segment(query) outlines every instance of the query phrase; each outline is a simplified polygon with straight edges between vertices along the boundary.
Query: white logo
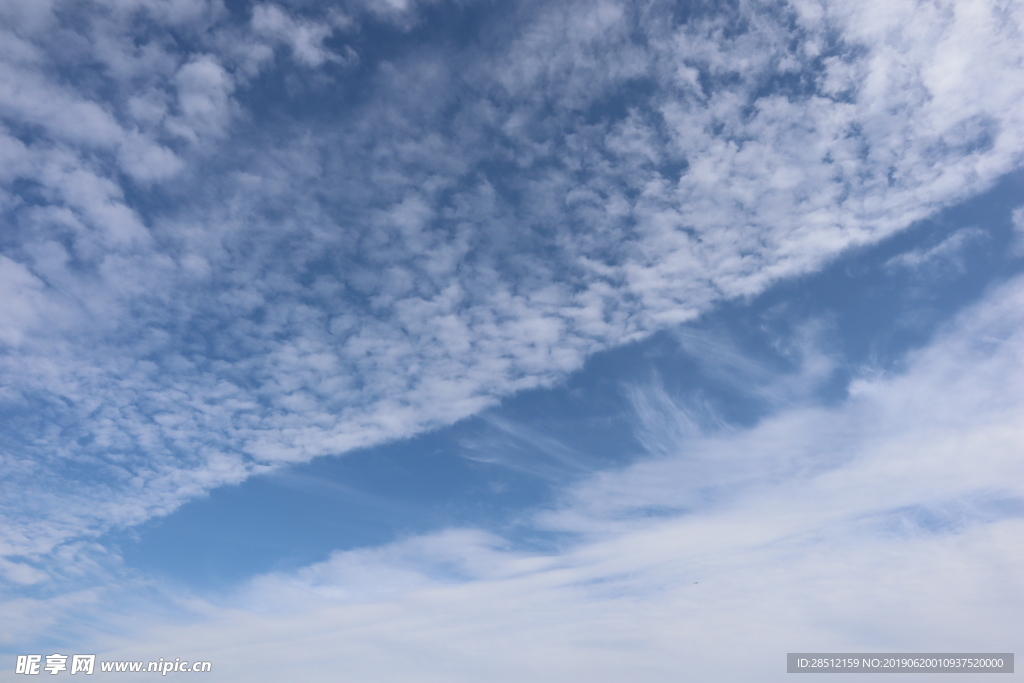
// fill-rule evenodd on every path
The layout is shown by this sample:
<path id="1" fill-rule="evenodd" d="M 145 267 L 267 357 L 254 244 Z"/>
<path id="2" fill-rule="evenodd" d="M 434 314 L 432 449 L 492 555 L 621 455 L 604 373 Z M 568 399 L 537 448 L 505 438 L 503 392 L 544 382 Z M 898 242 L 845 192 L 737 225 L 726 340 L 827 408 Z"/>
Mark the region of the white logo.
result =
<path id="1" fill-rule="evenodd" d="M 45 666 L 42 667 L 43 655 L 17 655 L 15 674 L 39 675 L 41 668 L 51 675 L 55 675 L 60 672 L 68 670 L 68 655 L 54 653 L 45 657 Z M 70 674 L 83 673 L 89 675 L 94 673 L 96 654 L 81 655 L 77 654 L 71 656 Z"/>
<path id="2" fill-rule="evenodd" d="M 20 674 L 35 675 L 39 674 L 42 655 L 17 655 L 16 674 Z"/>
<path id="3" fill-rule="evenodd" d="M 59 672 L 67 669 L 66 663 L 68 659 L 68 656 L 55 653 L 46 657 L 46 665 L 44 668 L 50 675 L 55 675 Z"/>
<path id="4" fill-rule="evenodd" d="M 93 655 L 74 655 L 72 659 L 72 665 L 70 673 L 74 674 L 78 673 L 93 674 L 94 670 L 96 655 L 92 654 Z"/>

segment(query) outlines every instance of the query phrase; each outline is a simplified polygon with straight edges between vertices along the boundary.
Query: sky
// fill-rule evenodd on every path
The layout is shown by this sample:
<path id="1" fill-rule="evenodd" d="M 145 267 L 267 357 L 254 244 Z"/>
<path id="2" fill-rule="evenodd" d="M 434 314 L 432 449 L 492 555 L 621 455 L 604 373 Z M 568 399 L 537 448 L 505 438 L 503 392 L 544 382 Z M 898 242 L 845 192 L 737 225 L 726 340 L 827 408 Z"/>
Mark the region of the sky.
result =
<path id="1" fill-rule="evenodd" d="M 207 660 L 214 681 L 783 681 L 786 652 L 1024 652 L 1024 110 L 1024 4 L 1011 0 L 566 1 L 494 0 L 0 0 L 0 680 L 14 680 L 18 654 L 96 654 L 99 661 Z M 151 675 L 95 672 L 98 679 L 149 680 Z"/>

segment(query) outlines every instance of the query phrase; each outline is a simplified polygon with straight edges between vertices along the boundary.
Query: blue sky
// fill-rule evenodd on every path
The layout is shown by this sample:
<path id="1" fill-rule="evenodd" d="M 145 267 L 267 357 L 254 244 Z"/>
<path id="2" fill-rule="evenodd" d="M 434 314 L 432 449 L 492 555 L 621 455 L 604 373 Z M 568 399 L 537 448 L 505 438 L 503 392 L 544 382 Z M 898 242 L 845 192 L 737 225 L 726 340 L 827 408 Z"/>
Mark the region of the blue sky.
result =
<path id="1" fill-rule="evenodd" d="M 101 659 L 208 659 L 218 680 L 436 680 L 776 680 L 786 651 L 1006 651 L 1021 650 L 1024 410 L 1024 11 L 1018 2 L 489 2 L 470 0 L 243 3 L 173 0 L 10 2 L 0 7 L 0 471 L 0 645 L 11 663 L 22 653 L 98 653 Z"/>

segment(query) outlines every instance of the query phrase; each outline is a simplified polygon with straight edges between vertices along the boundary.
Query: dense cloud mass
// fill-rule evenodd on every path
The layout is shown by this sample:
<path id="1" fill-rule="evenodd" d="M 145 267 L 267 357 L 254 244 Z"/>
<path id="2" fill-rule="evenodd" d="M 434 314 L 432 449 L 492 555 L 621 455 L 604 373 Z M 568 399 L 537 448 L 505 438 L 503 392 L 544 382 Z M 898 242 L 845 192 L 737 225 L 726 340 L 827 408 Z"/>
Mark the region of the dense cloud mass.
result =
<path id="1" fill-rule="evenodd" d="M 1015 2 L 738 2 L 722 6 L 625 3 L 350 3 L 322 12 L 301 3 L 258 4 L 239 12 L 204 0 L 135 0 L 131 2 L 5 2 L 0 10 L 0 200 L 5 228 L 0 236 L 2 381 L 3 555 L 30 559 L 75 549 L 62 544 L 171 510 L 188 498 L 269 468 L 395 439 L 454 422 L 524 388 L 548 385 L 580 366 L 590 354 L 697 316 L 718 302 L 758 294 L 775 281 L 813 271 L 844 250 L 878 241 L 949 204 L 977 193 L 1020 164 L 1024 148 L 1024 7 Z M 470 24 L 466 35 L 428 41 L 421 26 L 439 12 Z M 42 580 L 28 565 L 5 563 L 8 580 L 24 584 Z"/>

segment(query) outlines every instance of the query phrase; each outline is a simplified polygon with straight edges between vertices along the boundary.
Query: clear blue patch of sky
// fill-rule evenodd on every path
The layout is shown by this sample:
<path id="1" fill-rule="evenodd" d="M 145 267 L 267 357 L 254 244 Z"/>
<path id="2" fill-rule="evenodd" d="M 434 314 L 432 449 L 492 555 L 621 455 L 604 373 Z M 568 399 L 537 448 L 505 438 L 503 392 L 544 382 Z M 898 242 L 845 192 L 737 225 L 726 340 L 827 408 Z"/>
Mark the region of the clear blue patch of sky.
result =
<path id="1" fill-rule="evenodd" d="M 742 427 L 756 423 L 779 406 L 735 379 L 724 379 L 679 343 L 679 333 L 714 331 L 751 360 L 781 375 L 798 371 L 798 361 L 778 345 L 809 320 L 825 320 L 827 348 L 840 360 L 832 374 L 817 385 L 809 400 L 828 404 L 843 400 L 850 377 L 865 365 L 898 372 L 908 352 L 926 344 L 940 326 L 990 288 L 1024 269 L 1024 261 L 1009 248 L 1014 237 L 1010 212 L 1024 199 L 1024 171 L 1005 176 L 993 189 L 914 226 L 881 244 L 849 252 L 818 273 L 782 282 L 752 300 L 728 302 L 684 329 L 659 333 L 644 341 L 597 354 L 559 386 L 520 393 L 481 415 L 425 435 L 337 457 L 329 457 L 214 490 L 209 496 L 189 502 L 170 515 L 104 538 L 106 544 L 122 552 L 126 566 L 201 590 L 216 589 L 264 571 L 289 569 L 324 559 L 333 551 L 380 544 L 406 536 L 451 526 L 491 528 L 524 545 L 544 540 L 521 521 L 529 511 L 552 502 L 565 485 L 600 469 L 621 466 L 643 455 L 626 389 L 658 380 L 670 394 L 684 399 L 699 395 L 726 424 Z M 980 231 L 953 254 L 913 267 L 892 264 L 899 254 L 931 249 L 958 231 L 972 227 Z"/>

